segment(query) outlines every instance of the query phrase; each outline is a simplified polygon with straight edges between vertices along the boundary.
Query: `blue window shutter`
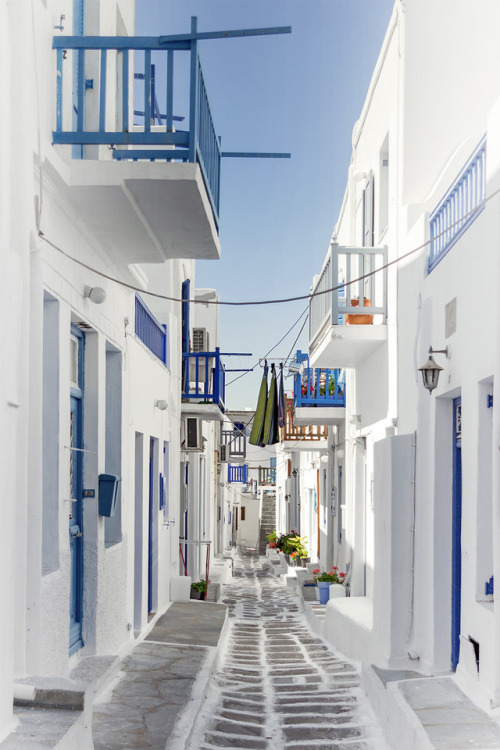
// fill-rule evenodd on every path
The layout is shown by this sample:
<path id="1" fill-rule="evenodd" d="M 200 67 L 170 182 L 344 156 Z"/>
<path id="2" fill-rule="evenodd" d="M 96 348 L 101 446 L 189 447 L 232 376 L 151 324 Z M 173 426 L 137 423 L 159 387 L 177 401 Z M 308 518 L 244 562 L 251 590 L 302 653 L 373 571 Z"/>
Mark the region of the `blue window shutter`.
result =
<path id="1" fill-rule="evenodd" d="M 186 279 L 182 284 L 182 353 L 189 353 L 190 349 L 190 340 L 189 333 L 190 329 L 189 312 L 190 284 L 190 280 Z"/>

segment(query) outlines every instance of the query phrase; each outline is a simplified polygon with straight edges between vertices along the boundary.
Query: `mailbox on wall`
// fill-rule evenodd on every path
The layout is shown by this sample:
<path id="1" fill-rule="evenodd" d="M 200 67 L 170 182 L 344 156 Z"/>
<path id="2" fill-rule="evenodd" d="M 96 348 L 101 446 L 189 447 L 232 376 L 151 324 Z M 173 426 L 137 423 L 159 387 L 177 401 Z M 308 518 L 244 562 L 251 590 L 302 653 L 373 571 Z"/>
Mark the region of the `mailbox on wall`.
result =
<path id="1" fill-rule="evenodd" d="M 115 515 L 121 477 L 111 474 L 101 474 L 99 477 L 99 515 L 109 517 L 111 517 Z"/>

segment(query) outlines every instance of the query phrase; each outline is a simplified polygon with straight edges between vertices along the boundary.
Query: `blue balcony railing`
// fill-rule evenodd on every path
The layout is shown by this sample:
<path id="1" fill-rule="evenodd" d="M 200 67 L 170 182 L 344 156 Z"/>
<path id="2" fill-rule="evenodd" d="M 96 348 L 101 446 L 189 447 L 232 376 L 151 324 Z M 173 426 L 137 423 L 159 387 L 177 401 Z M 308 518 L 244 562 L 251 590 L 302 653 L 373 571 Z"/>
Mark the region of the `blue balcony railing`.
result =
<path id="1" fill-rule="evenodd" d="M 310 350 L 318 336 L 323 333 L 328 326 L 385 324 L 387 312 L 386 270 L 387 256 L 387 247 L 347 247 L 332 243 L 329 248 L 320 276 L 314 287 L 309 306 L 310 334 Z M 360 307 L 360 298 L 363 303 Z"/>
<path id="2" fill-rule="evenodd" d="M 135 334 L 143 343 L 163 364 L 167 364 L 167 327 L 158 321 L 139 295 L 136 295 L 135 302 Z"/>
<path id="3" fill-rule="evenodd" d="M 53 136 L 54 143 L 84 146 L 101 144 L 116 147 L 113 153 L 115 159 L 186 161 L 200 164 L 216 223 L 218 222 L 221 152 L 219 138 L 216 134 L 198 51 L 195 23 L 191 34 L 168 37 L 129 37 L 65 36 L 54 37 L 53 42 L 57 57 L 56 127 Z M 183 67 L 173 63 L 185 51 L 190 53 L 189 92 L 178 70 Z M 188 111 L 187 126 L 178 130 L 173 123 L 185 119 L 174 115 L 174 106 Z"/>
<path id="4" fill-rule="evenodd" d="M 245 463 L 245 465 L 238 466 L 228 465 L 228 483 L 242 483 L 246 484 L 248 480 L 248 467 Z"/>
<path id="5" fill-rule="evenodd" d="M 486 138 L 484 137 L 475 150 L 466 165 L 430 217 L 430 250 L 428 264 L 428 272 L 433 269 L 478 216 L 484 208 L 483 202 L 486 196 Z"/>
<path id="6" fill-rule="evenodd" d="M 307 367 L 302 374 L 295 374 L 294 379 L 294 399 L 295 407 L 345 407 L 345 371 L 337 368 L 333 369 L 323 368 L 311 368 Z"/>
<path id="7" fill-rule="evenodd" d="M 218 405 L 223 412 L 225 408 L 225 369 L 221 360 L 220 351 L 217 347 L 214 352 L 183 353 L 182 400 L 193 401 L 200 403 L 212 403 Z"/>

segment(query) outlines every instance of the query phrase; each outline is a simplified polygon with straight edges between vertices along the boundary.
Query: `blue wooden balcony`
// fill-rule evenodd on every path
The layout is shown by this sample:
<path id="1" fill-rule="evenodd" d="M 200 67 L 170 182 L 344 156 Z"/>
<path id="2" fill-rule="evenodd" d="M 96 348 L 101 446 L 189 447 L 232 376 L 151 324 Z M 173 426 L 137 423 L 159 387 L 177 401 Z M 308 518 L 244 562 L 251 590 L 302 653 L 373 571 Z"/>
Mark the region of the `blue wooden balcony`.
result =
<path id="1" fill-rule="evenodd" d="M 245 464 L 240 466 L 236 465 L 228 465 L 228 483 L 241 483 L 246 484 L 248 480 L 248 465 Z"/>
<path id="2" fill-rule="evenodd" d="M 179 161 L 199 164 L 216 222 L 218 222 L 221 154 L 220 142 L 216 133 L 200 60 L 195 26 L 192 34 L 174 37 L 134 37 L 58 36 L 52 41 L 57 55 L 57 100 L 56 125 L 53 135 L 53 143 L 77 146 L 107 145 L 113 147 L 113 158 L 118 160 Z M 188 51 L 190 57 L 189 87 L 175 72 L 182 63 L 179 58 Z M 187 117 L 175 114 L 177 106 L 182 111 L 187 106 Z M 74 150 L 73 155 L 81 156 L 81 152 Z"/>
<path id="3" fill-rule="evenodd" d="M 336 367 L 356 367 L 387 339 L 387 299 L 386 278 L 387 248 L 340 246 L 332 241 L 328 251 L 319 278 L 314 286 L 309 306 L 309 356 L 311 364 L 332 369 Z"/>
<path id="4" fill-rule="evenodd" d="M 345 371 L 338 368 L 331 369 L 327 368 L 314 368 L 306 367 L 302 374 L 294 375 L 294 404 L 296 408 L 305 407 L 345 407 Z"/>
<path id="5" fill-rule="evenodd" d="M 201 405 L 200 413 L 204 412 L 203 405 L 212 405 L 216 407 L 223 413 L 225 409 L 225 368 L 222 362 L 219 347 L 212 352 L 183 353 L 182 391 L 182 401 Z"/>

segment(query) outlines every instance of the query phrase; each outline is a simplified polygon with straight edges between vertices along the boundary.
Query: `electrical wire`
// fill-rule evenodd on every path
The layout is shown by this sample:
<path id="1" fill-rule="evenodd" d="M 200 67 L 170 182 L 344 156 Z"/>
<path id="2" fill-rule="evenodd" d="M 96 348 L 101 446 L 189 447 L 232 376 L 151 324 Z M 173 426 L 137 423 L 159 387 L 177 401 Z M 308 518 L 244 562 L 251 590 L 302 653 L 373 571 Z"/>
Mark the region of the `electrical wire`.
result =
<path id="1" fill-rule="evenodd" d="M 337 285 L 323 290 L 315 290 L 309 294 L 283 298 L 247 301 L 199 300 L 193 299 L 188 301 L 194 304 L 234 306 L 251 306 L 288 303 L 303 300 L 311 300 L 315 297 L 334 292 L 365 280 L 397 264 L 429 246 L 436 239 L 449 233 L 451 229 L 462 224 L 470 216 L 474 214 L 500 193 L 500 188 L 498 188 L 475 207 L 441 232 L 413 249 L 373 270 L 349 281 L 344 281 Z M 40 228 L 37 235 L 54 249 L 69 259 L 90 271 L 110 281 L 129 289 L 161 299 L 182 303 L 186 301 L 181 298 L 166 295 L 146 290 L 113 277 L 91 266 L 69 254 L 46 237 Z"/>
<path id="2" fill-rule="evenodd" d="M 258 365 L 259 366 L 261 361 L 266 359 L 288 335 L 298 323 L 302 317 L 308 310 L 306 307 L 299 317 L 293 324 L 290 328 L 276 344 L 254 365 L 252 367 L 250 370 L 252 373 Z M 232 380 L 226 383 L 226 387 L 232 384 L 249 373 L 246 372 L 236 377 Z M 284 361 L 289 361 L 290 353 Z M 299 336 L 303 328 L 303 325 L 299 334 Z M 298 336 L 295 342 L 298 340 Z"/>

